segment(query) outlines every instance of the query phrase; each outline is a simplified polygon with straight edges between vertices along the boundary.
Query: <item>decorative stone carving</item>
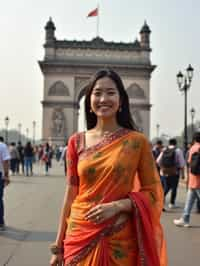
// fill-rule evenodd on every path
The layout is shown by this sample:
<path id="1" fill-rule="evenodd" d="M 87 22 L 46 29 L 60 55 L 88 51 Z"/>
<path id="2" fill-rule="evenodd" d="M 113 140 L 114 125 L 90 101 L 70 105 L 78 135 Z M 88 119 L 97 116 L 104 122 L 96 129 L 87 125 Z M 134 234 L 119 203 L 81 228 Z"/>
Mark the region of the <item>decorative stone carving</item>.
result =
<path id="1" fill-rule="evenodd" d="M 130 85 L 127 89 L 127 93 L 130 98 L 139 99 L 143 99 L 147 98 L 145 96 L 145 94 L 143 90 L 138 84 L 134 83 Z"/>
<path id="2" fill-rule="evenodd" d="M 69 95 L 69 90 L 67 86 L 61 81 L 56 81 L 50 88 L 48 94 L 50 96 L 69 96 L 70 94 Z"/>
<path id="3" fill-rule="evenodd" d="M 61 108 L 57 108 L 53 111 L 52 118 L 52 135 L 55 137 L 63 137 L 65 132 L 65 120 L 66 122 L 65 116 Z"/>

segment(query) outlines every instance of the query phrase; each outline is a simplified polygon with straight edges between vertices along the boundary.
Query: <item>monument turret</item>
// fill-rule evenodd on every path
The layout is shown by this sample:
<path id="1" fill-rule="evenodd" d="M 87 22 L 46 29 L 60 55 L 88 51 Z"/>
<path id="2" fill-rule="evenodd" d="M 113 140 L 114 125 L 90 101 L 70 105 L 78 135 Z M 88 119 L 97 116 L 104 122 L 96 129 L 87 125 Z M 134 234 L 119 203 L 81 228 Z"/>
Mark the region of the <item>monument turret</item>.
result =
<path id="1" fill-rule="evenodd" d="M 45 27 L 46 35 L 46 43 L 51 43 L 55 41 L 56 40 L 55 36 L 55 32 L 56 28 L 54 22 L 53 22 L 51 17 L 50 17 L 48 22 L 47 23 Z"/>
<path id="2" fill-rule="evenodd" d="M 150 35 L 151 31 L 149 27 L 146 22 L 147 21 L 145 21 L 140 32 L 140 39 L 141 47 L 143 48 L 150 49 Z"/>

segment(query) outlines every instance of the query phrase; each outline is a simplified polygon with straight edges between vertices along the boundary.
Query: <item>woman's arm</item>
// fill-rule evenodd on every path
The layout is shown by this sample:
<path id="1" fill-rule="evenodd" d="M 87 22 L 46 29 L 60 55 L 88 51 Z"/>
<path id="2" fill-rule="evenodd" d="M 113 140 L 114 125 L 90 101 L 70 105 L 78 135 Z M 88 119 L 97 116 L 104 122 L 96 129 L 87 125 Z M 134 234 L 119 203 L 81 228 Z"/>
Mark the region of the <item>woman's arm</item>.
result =
<path id="1" fill-rule="evenodd" d="M 100 204 L 91 209 L 87 214 L 86 213 L 85 219 L 95 223 L 101 223 L 111 218 L 120 213 L 125 212 L 131 212 L 132 210 L 132 203 L 130 199 L 123 199 L 121 200 L 115 201 L 107 203 Z"/>
<path id="2" fill-rule="evenodd" d="M 78 192 L 78 187 L 76 186 L 71 185 L 67 184 L 63 202 L 63 204 L 61 210 L 59 222 L 57 235 L 55 243 L 58 247 L 62 247 L 63 246 L 63 242 L 65 235 L 65 234 L 67 227 L 66 219 L 68 218 L 70 214 L 71 206 Z"/>

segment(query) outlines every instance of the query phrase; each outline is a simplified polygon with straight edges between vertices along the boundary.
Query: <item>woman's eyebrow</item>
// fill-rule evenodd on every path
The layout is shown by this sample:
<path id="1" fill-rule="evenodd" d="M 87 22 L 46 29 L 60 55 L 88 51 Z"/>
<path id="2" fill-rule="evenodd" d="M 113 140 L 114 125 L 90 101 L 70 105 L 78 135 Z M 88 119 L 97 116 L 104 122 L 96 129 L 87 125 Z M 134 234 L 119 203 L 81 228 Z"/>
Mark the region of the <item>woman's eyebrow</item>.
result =
<path id="1" fill-rule="evenodd" d="M 95 90 L 93 91 L 101 91 L 108 90 L 112 90 L 116 91 L 116 88 L 109 87 L 107 88 L 102 88 L 98 87 L 93 89 Z"/>

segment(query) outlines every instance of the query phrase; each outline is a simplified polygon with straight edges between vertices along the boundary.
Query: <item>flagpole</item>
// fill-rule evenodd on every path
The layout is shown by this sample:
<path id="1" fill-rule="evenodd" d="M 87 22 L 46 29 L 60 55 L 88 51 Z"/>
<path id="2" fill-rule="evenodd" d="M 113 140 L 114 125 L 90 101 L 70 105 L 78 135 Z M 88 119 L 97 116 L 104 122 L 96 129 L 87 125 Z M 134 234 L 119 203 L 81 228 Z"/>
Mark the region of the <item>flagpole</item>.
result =
<path id="1" fill-rule="evenodd" d="M 97 9 L 98 10 L 97 17 L 97 30 L 96 28 L 97 32 L 97 37 L 99 37 L 99 23 L 100 11 L 99 4 L 98 2 Z"/>

